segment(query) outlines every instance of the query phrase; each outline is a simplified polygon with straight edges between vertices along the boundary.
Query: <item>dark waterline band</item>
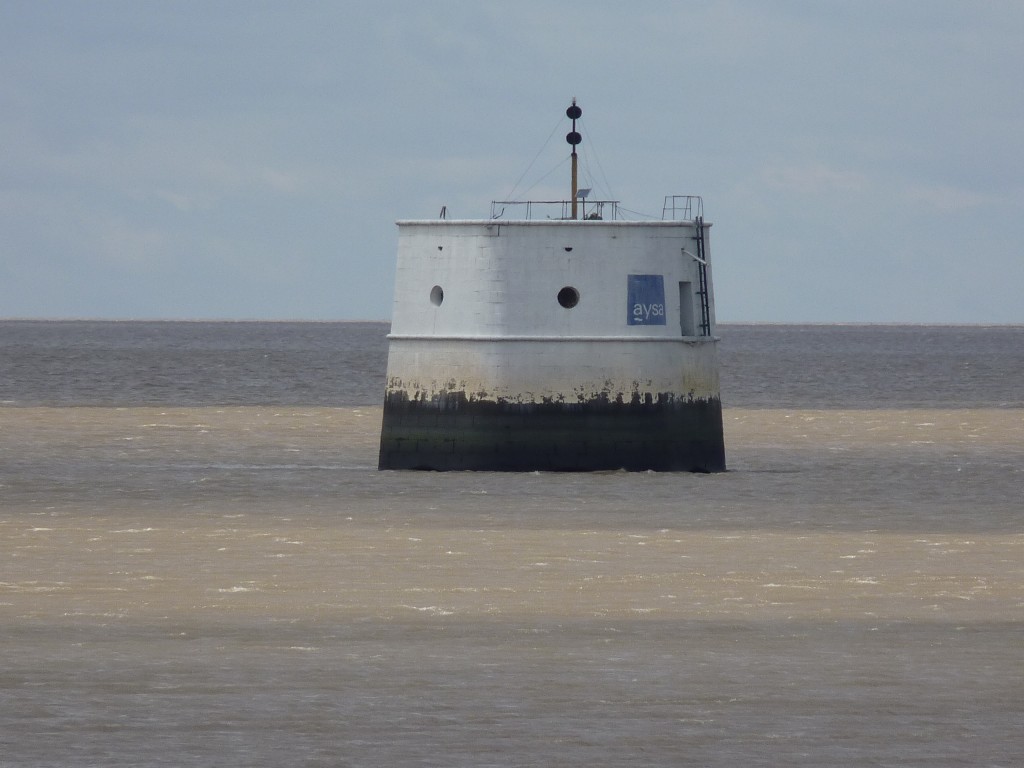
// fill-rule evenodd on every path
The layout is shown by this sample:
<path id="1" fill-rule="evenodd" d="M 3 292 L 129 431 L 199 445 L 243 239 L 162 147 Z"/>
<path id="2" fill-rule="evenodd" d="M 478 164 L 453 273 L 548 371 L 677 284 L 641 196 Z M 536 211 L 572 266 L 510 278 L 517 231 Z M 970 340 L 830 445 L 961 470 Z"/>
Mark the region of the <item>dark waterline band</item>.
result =
<path id="1" fill-rule="evenodd" d="M 510 471 L 595 471 L 604 470 L 721 472 L 726 468 L 720 399 L 694 400 L 666 397 L 621 402 L 598 400 L 575 403 L 517 403 L 468 400 L 462 392 L 428 400 L 416 400 L 404 392 L 389 392 L 385 399 L 378 469 Z"/>

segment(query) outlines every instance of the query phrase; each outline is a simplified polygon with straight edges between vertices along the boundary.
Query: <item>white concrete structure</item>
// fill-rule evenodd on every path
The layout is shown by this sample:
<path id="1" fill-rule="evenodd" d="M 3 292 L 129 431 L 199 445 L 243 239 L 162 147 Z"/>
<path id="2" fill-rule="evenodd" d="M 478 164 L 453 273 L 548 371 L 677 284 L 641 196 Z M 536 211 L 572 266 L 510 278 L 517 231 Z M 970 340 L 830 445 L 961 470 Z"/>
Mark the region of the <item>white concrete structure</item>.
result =
<path id="1" fill-rule="evenodd" d="M 534 470 L 643 469 L 717 471 L 725 468 L 707 225 L 699 218 L 679 221 L 527 220 L 401 221 L 380 460 L 380 468 Z"/>

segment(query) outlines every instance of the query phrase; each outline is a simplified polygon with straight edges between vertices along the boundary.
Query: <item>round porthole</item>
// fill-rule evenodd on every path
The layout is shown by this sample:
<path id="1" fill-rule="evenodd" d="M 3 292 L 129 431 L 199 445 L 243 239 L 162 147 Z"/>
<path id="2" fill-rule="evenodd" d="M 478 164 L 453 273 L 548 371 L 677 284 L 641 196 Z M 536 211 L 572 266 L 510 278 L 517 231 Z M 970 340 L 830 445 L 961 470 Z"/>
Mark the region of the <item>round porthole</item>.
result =
<path id="1" fill-rule="evenodd" d="M 564 287 L 558 292 L 557 297 L 558 302 L 562 307 L 567 309 L 575 307 L 578 304 L 580 297 L 579 291 L 571 286 Z"/>
<path id="2" fill-rule="evenodd" d="M 435 285 L 431 290 L 430 295 L 430 301 L 435 306 L 440 306 L 444 299 L 444 291 L 439 285 Z"/>

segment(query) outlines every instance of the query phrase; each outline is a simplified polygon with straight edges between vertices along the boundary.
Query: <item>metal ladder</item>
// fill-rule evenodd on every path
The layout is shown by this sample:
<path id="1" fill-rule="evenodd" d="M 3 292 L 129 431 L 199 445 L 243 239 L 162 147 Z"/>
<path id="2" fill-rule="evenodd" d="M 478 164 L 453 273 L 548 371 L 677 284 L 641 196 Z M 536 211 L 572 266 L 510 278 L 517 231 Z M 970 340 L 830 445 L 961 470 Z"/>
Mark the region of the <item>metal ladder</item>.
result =
<path id="1" fill-rule="evenodd" d="M 697 294 L 700 298 L 701 319 L 700 324 L 701 336 L 711 336 L 710 307 L 710 301 L 707 277 L 707 259 L 705 241 L 705 230 L 702 216 L 697 216 L 694 220 L 696 234 L 692 237 L 696 242 L 698 274 L 698 289 Z"/>

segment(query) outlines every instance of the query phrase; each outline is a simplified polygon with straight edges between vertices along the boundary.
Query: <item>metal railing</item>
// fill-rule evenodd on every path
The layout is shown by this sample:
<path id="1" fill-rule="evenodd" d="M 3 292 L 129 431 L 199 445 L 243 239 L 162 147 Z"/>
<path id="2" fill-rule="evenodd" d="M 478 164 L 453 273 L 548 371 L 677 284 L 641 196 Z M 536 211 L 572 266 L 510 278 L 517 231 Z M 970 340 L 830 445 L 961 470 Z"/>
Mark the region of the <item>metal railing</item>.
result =
<path id="1" fill-rule="evenodd" d="M 689 195 L 670 195 L 664 197 L 662 220 L 686 220 L 691 221 L 703 217 L 703 204 L 701 196 Z"/>
<path id="2" fill-rule="evenodd" d="M 491 201 L 491 219 L 530 220 L 534 219 L 557 220 L 572 220 L 572 200 L 561 200 L 555 201 L 546 200 L 542 201 Z M 585 200 L 580 198 L 577 202 L 579 213 L 578 220 L 603 220 L 607 218 L 614 220 L 618 218 L 618 201 Z M 610 210 L 610 217 L 604 214 Z"/>

